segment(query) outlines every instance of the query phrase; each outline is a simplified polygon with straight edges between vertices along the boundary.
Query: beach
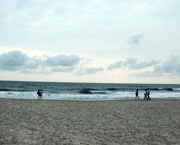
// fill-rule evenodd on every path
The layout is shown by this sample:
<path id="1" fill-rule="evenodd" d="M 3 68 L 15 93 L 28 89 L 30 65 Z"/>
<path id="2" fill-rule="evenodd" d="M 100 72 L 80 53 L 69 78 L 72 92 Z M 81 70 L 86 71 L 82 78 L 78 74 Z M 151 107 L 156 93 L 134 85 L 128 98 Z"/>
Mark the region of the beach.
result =
<path id="1" fill-rule="evenodd" d="M 155 145 L 170 144 L 180 144 L 180 99 L 152 99 L 151 101 L 137 100 L 107 100 L 91 101 L 69 100 L 34 100 L 12 99 L 4 99 L 0 98 L 0 144 L 67 144 L 132 144 L 151 144 Z"/>

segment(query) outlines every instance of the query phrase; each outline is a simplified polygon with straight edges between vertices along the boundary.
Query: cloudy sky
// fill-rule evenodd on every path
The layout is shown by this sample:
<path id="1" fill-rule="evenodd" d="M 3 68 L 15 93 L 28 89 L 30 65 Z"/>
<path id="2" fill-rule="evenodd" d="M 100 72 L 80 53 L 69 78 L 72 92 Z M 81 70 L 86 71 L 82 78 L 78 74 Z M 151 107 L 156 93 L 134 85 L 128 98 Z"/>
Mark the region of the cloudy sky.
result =
<path id="1" fill-rule="evenodd" d="M 88 82 L 111 83 L 180 83 L 180 0 L 85 0 L 20 0 L 0 0 L 0 80 L 40 81 L 73 82 Z"/>

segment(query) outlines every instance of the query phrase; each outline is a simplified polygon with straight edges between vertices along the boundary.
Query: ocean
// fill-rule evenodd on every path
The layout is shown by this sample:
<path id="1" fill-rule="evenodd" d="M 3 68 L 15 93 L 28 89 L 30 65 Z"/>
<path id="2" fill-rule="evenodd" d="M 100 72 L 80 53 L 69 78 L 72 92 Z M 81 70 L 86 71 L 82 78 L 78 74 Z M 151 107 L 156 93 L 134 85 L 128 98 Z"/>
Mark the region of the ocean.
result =
<path id="1" fill-rule="evenodd" d="M 150 96 L 152 99 L 155 98 L 180 98 L 180 84 L 124 84 L 118 83 L 120 84 L 102 83 L 76 83 L 54 82 L 34 82 L 12 81 L 0 81 L 0 98 L 4 98 L 25 99 L 37 99 L 37 91 L 38 89 L 42 89 L 43 93 L 43 99 L 62 100 L 96 100 L 100 100 L 121 99 L 134 99 L 135 97 L 135 93 L 136 89 L 139 89 L 139 97 L 142 99 L 144 96 L 144 91 L 146 88 L 150 88 Z"/>

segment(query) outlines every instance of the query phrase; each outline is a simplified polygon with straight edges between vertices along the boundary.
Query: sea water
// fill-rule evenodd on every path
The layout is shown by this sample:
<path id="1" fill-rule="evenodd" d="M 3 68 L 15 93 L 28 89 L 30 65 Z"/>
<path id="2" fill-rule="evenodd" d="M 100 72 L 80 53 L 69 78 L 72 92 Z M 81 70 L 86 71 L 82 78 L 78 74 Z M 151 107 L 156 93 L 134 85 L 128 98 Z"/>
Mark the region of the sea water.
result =
<path id="1" fill-rule="evenodd" d="M 42 89 L 43 93 L 43 99 L 65 100 L 73 99 L 74 100 L 80 99 L 91 100 L 97 100 L 124 99 L 134 99 L 135 97 L 135 92 L 137 88 L 139 91 L 139 97 L 142 98 L 144 97 L 144 90 L 148 88 L 150 89 L 150 96 L 152 99 L 155 98 L 180 98 L 180 84 L 125 84 L 95 83 L 73 83 L 51 82 L 32 82 L 10 81 L 0 81 L 0 98 L 5 98 L 26 99 L 37 99 L 37 91 L 38 89 Z"/>

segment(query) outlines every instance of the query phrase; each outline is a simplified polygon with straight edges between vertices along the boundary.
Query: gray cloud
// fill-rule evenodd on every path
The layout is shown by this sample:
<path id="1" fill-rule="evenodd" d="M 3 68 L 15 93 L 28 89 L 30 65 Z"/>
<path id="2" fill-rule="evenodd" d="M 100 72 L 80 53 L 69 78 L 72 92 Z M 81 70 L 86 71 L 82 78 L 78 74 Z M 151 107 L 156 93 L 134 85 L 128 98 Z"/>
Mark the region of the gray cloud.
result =
<path id="1" fill-rule="evenodd" d="M 140 69 L 148 67 L 153 66 L 159 63 L 159 61 L 153 61 L 155 60 L 147 61 L 138 61 L 137 59 L 131 58 L 129 59 L 127 59 L 124 63 L 124 67 L 129 67 L 129 69 Z"/>
<path id="2" fill-rule="evenodd" d="M 143 35 L 144 34 L 139 34 L 141 35 L 135 35 L 130 37 L 128 41 L 128 43 L 133 44 L 138 44 L 142 41 Z"/>
<path id="3" fill-rule="evenodd" d="M 8 52 L 0 55 L 0 69 L 3 70 L 11 71 L 20 70 L 26 63 L 27 60 L 28 62 L 29 58 L 26 54 L 25 54 L 19 51 L 10 51 L 12 52 Z"/>
<path id="4" fill-rule="evenodd" d="M 112 64 L 108 66 L 108 70 L 112 70 L 116 68 L 121 68 L 122 66 L 122 61 L 118 61 L 114 64 Z"/>
<path id="5" fill-rule="evenodd" d="M 78 71 L 77 70 L 75 74 L 78 75 L 93 74 L 94 74 L 98 72 L 104 71 L 104 68 L 100 67 L 90 67 L 86 68 L 80 68 Z"/>
<path id="6" fill-rule="evenodd" d="M 73 66 L 77 64 L 80 60 L 80 57 L 76 55 L 56 55 L 58 56 L 48 57 L 47 58 L 44 62 L 45 65 L 50 66 Z"/>
<path id="7" fill-rule="evenodd" d="M 140 61 L 134 58 L 128 58 L 127 60 L 123 61 L 118 61 L 113 64 L 112 64 L 108 66 L 108 70 L 112 70 L 116 68 L 119 68 L 126 67 L 130 69 L 140 69 L 148 67 L 153 66 L 159 63 L 159 61 L 153 61 L 155 60 L 147 61 Z"/>
<path id="8" fill-rule="evenodd" d="M 13 51 L 5 53 L 0 55 L 0 68 L 1 70 L 10 71 L 19 71 L 23 73 L 50 73 L 50 71 L 53 72 L 67 72 L 72 71 L 74 70 L 74 66 L 78 64 L 81 59 L 80 58 L 78 55 L 59 55 L 52 57 L 46 56 L 46 59 L 44 60 L 35 56 L 31 58 L 30 58 L 25 54 L 17 50 L 15 51 Z"/>
<path id="9" fill-rule="evenodd" d="M 171 56 L 169 60 L 165 61 L 163 64 L 155 65 L 154 67 L 154 71 L 152 72 L 157 73 L 171 73 L 180 74 L 180 57 L 178 56 Z"/>
<path id="10" fill-rule="evenodd" d="M 143 77 L 147 77 L 162 76 L 166 75 L 170 76 L 175 75 L 180 75 L 180 57 L 178 56 L 171 56 L 169 59 L 164 62 L 163 63 L 154 65 L 154 70 L 152 71 L 146 71 L 138 73 L 134 73 L 129 76 Z"/>
<path id="11" fill-rule="evenodd" d="M 37 69 L 40 65 L 41 67 L 42 61 L 41 59 L 34 56 L 34 57 L 30 59 L 27 61 L 26 60 L 26 64 L 22 67 L 25 69 Z"/>

